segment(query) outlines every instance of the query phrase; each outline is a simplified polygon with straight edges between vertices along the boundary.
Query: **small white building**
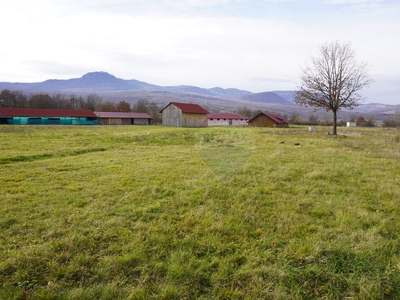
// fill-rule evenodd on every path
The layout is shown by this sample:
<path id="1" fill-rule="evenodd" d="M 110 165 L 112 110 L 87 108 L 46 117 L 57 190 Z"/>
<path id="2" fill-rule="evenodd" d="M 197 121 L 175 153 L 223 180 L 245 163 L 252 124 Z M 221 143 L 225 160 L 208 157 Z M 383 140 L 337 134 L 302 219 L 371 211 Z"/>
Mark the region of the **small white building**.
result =
<path id="1" fill-rule="evenodd" d="M 247 124 L 248 118 L 245 117 L 239 114 L 227 113 L 215 113 L 213 114 L 209 114 L 207 117 L 208 122 L 208 126 L 246 126 Z"/>
<path id="2" fill-rule="evenodd" d="M 356 127 L 356 125 L 357 127 L 356 122 L 347 122 L 347 127 Z"/>

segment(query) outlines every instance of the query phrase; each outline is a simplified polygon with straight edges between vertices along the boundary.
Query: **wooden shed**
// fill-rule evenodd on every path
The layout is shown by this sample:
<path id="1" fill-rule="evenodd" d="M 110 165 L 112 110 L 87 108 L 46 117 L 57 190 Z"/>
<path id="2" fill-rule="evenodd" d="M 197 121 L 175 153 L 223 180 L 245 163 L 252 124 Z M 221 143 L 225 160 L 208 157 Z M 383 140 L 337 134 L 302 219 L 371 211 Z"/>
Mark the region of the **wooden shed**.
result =
<path id="1" fill-rule="evenodd" d="M 94 112 L 98 119 L 99 125 L 148 125 L 152 123 L 152 116 L 146 113 L 124 112 Z"/>
<path id="2" fill-rule="evenodd" d="M 266 113 L 262 112 L 250 120 L 248 122 L 249 126 L 262 127 L 274 127 L 281 128 L 288 127 L 289 123 L 288 121 L 281 116 L 276 114 Z"/>
<path id="3" fill-rule="evenodd" d="M 199 105 L 195 104 L 182 103 L 174 102 L 170 102 L 167 106 L 163 108 L 160 112 L 162 115 L 162 126 L 183 127 L 207 127 L 207 116 L 208 112 L 203 108 Z"/>
<path id="4" fill-rule="evenodd" d="M 229 113 L 213 113 L 215 114 L 210 114 L 207 116 L 208 122 L 208 126 L 243 126 L 247 125 L 248 118 L 243 116 L 239 114 Z"/>
<path id="5" fill-rule="evenodd" d="M 35 125 L 98 125 L 97 116 L 90 110 L 57 109 L 42 109 L 20 108 L 0 108 L 0 124 L 12 124 Z"/>

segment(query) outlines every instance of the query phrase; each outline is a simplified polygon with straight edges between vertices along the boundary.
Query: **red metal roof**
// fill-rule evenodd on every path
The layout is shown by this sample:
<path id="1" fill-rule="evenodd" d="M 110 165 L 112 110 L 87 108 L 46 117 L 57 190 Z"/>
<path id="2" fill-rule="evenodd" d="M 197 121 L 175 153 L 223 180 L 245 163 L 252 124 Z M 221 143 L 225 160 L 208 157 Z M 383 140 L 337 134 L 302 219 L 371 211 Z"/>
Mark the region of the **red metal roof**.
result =
<path id="1" fill-rule="evenodd" d="M 182 112 L 186 113 L 203 114 L 208 114 L 209 112 L 207 111 L 199 105 L 195 104 L 183 103 L 174 102 L 170 102 L 167 106 L 162 109 L 161 112 L 167 107 L 172 104 L 179 108 Z"/>
<path id="2" fill-rule="evenodd" d="M 289 124 L 289 122 L 281 116 L 276 114 L 264 113 L 264 115 L 265 115 L 273 120 L 279 124 Z"/>
<path id="3" fill-rule="evenodd" d="M 111 118 L 130 119 L 151 119 L 154 118 L 150 115 L 146 113 L 125 112 L 94 112 L 97 117 L 102 118 Z"/>
<path id="4" fill-rule="evenodd" d="M 0 116 L 15 117 L 91 117 L 96 118 L 97 116 L 90 110 L 84 110 L 62 109 L 36 109 L 26 108 L 28 109 L 20 108 L 0 108 Z"/>
<path id="5" fill-rule="evenodd" d="M 239 114 L 227 113 L 216 113 L 212 114 L 209 114 L 207 117 L 207 119 L 243 119 L 247 120 L 248 118 L 243 116 Z"/>
<path id="6" fill-rule="evenodd" d="M 260 115 L 262 114 L 266 116 L 274 121 L 278 124 L 289 124 L 289 122 L 281 116 L 276 114 L 266 113 L 262 112 L 250 120 L 249 122 L 256 118 Z"/>

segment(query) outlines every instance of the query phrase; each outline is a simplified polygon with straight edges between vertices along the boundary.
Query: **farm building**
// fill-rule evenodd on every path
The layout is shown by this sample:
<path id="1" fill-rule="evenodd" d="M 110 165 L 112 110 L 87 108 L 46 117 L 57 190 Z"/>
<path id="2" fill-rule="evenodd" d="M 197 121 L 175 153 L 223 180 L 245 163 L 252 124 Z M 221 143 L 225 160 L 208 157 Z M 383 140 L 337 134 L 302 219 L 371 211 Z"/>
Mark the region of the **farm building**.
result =
<path id="1" fill-rule="evenodd" d="M 123 112 L 94 112 L 98 119 L 98 124 L 101 125 L 148 125 L 152 123 L 152 116 L 146 113 Z"/>
<path id="2" fill-rule="evenodd" d="M 36 109 L 14 108 L 0 108 L 0 124 L 4 124 L 47 125 L 97 125 L 98 123 L 97 116 L 90 110 L 44 109 Z"/>
<path id="3" fill-rule="evenodd" d="M 215 113 L 213 114 L 209 114 L 207 117 L 208 122 L 208 126 L 243 126 L 247 125 L 248 118 L 245 117 L 239 114 L 227 113 Z"/>
<path id="4" fill-rule="evenodd" d="M 163 108 L 160 112 L 162 115 L 162 126 L 183 127 L 207 127 L 207 116 L 208 112 L 200 106 L 196 104 L 181 103 L 175 102 L 170 102 L 167 106 Z"/>
<path id="5" fill-rule="evenodd" d="M 289 123 L 289 122 L 279 115 L 275 114 L 266 113 L 262 112 L 247 122 L 250 126 L 263 127 L 276 127 L 280 128 L 284 127 L 288 127 Z"/>

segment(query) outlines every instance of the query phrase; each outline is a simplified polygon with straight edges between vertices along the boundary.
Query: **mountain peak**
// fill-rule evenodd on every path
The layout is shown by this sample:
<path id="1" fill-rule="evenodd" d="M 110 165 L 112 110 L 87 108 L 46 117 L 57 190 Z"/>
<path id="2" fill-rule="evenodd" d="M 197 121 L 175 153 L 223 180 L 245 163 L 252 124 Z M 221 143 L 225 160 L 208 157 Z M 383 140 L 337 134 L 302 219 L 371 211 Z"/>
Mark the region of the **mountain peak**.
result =
<path id="1" fill-rule="evenodd" d="M 113 80 L 118 79 L 113 75 L 103 71 L 97 71 L 95 72 L 91 72 L 87 73 L 80 78 L 85 79 L 102 80 Z"/>

